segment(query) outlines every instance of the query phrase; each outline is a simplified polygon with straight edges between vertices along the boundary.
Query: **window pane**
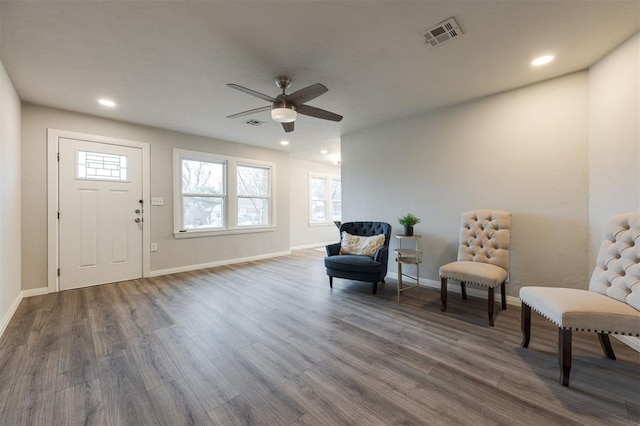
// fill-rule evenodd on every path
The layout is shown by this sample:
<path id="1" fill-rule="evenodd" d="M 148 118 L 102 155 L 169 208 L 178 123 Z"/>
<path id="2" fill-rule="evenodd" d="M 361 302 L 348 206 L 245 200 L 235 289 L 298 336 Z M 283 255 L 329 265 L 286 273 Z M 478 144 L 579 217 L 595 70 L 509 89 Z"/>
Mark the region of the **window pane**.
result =
<path id="1" fill-rule="evenodd" d="M 326 179 L 322 178 L 312 177 L 311 180 L 311 200 L 326 200 Z"/>
<path id="2" fill-rule="evenodd" d="M 341 220 L 341 181 L 333 179 L 332 182 L 332 220 L 337 221 Z"/>
<path id="3" fill-rule="evenodd" d="M 334 221 L 339 220 L 337 221 L 341 220 L 341 202 L 339 201 L 334 201 L 333 204 L 332 220 Z"/>
<path id="4" fill-rule="evenodd" d="M 313 200 L 311 204 L 312 212 L 312 222 L 322 221 L 326 221 L 326 201 Z"/>
<path id="5" fill-rule="evenodd" d="M 337 180 L 332 180 L 332 200 L 336 201 L 340 201 L 341 199 L 341 181 Z"/>
<path id="6" fill-rule="evenodd" d="M 185 196 L 183 203 L 183 229 L 194 229 L 218 227 L 223 227 L 223 203 L 224 199 L 220 197 L 193 197 Z"/>
<path id="7" fill-rule="evenodd" d="M 262 167 L 242 166 L 237 166 L 237 192 L 239 196 L 253 196 L 268 197 L 269 195 L 270 179 L 270 169 Z"/>
<path id="8" fill-rule="evenodd" d="M 269 225 L 269 199 L 261 198 L 238 198 L 238 226 L 246 226 Z"/>
<path id="9" fill-rule="evenodd" d="M 182 159 L 182 192 L 185 194 L 201 194 L 224 195 L 224 165 L 223 163 L 188 160 Z"/>

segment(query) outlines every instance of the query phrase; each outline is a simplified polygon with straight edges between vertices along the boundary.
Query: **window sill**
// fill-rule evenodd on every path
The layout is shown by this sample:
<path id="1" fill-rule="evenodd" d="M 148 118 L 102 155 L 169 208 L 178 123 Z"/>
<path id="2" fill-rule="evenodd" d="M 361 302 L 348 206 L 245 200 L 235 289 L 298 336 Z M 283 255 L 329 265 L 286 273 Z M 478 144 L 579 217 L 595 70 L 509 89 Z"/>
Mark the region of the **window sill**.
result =
<path id="1" fill-rule="evenodd" d="M 230 235 L 252 234 L 259 233 L 272 232 L 276 230 L 276 226 L 271 226 L 267 227 L 252 227 L 215 230 L 208 230 L 196 231 L 196 230 L 185 232 L 174 232 L 175 239 L 184 239 L 193 238 L 210 237 Z"/>

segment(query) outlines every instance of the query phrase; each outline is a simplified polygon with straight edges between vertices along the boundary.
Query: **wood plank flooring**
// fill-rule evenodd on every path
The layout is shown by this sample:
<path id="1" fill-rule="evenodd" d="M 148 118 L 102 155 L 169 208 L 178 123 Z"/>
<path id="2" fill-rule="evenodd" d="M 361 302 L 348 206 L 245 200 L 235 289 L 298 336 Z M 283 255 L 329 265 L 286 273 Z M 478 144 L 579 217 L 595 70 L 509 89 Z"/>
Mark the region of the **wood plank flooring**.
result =
<path id="1" fill-rule="evenodd" d="M 532 320 L 532 340 L 528 349 L 520 348 L 519 308 L 510 305 L 507 311 L 496 310 L 495 327 L 488 327 L 485 300 L 450 295 L 447 313 L 440 312 L 439 293 L 424 288 L 418 301 L 412 291 L 402 295 L 402 305 L 396 305 L 395 280 L 379 286 L 377 295 L 370 294 L 370 284 L 338 279 L 330 290 L 319 251 L 306 249 L 285 257 L 187 273 L 117 283 L 23 299 L 0 342 L 0 425 L 211 425 L 313 425 L 462 424 L 611 425 L 640 423 L 640 354 L 612 338 L 618 361 L 604 358 L 595 333 L 574 333 L 572 385 L 566 389 L 557 382 L 556 328 L 534 313 Z"/>

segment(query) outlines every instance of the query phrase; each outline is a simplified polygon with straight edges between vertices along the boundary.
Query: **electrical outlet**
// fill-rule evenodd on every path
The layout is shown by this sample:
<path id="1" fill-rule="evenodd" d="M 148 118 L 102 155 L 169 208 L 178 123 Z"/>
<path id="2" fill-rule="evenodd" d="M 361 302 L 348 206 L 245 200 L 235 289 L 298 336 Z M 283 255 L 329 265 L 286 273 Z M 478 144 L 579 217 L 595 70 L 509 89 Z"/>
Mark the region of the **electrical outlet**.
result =
<path id="1" fill-rule="evenodd" d="M 158 251 L 158 244 L 156 243 L 151 243 L 151 252 L 155 252 Z"/>

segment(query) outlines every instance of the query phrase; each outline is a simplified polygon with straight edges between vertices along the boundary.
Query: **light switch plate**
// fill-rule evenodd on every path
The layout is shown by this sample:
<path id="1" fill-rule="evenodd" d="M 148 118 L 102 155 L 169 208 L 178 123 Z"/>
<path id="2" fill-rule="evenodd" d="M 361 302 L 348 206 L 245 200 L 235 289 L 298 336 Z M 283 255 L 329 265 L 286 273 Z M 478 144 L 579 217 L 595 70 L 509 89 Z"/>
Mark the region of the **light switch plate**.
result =
<path id="1" fill-rule="evenodd" d="M 164 198 L 162 197 L 152 197 L 151 200 L 151 205 L 154 206 L 163 206 L 164 204 Z"/>
<path id="2" fill-rule="evenodd" d="M 158 250 L 158 246 L 157 243 L 151 243 L 150 251 L 152 252 L 156 252 Z"/>

